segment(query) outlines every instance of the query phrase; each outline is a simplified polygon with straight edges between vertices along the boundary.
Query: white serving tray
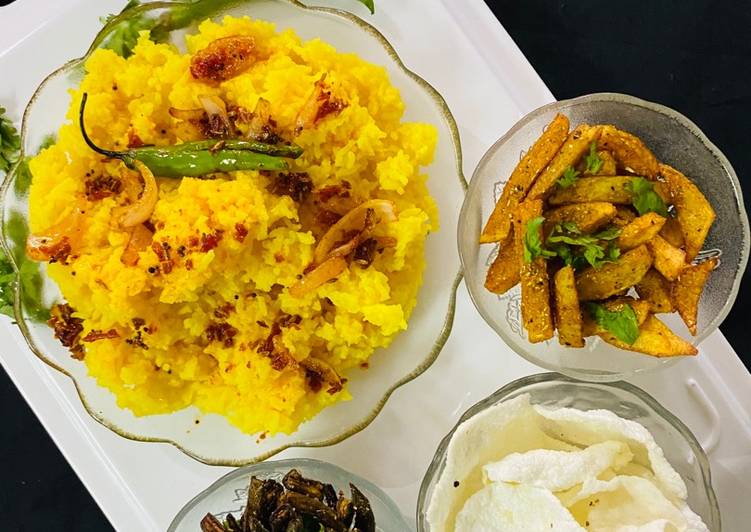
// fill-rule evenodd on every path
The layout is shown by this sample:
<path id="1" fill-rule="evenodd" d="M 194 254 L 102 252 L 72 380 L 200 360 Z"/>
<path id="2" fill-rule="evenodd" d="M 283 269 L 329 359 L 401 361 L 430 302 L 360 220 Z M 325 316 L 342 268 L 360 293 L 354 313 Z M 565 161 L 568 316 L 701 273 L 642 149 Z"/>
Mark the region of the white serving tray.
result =
<path id="1" fill-rule="evenodd" d="M 371 16 L 352 0 L 322 0 L 314 3 L 352 10 L 380 29 L 399 53 L 405 64 L 433 84 L 445 97 L 459 125 L 464 152 L 464 171 L 468 178 L 485 149 L 526 113 L 554 98 L 482 0 L 377 0 L 377 15 Z M 437 361 L 423 376 L 394 393 L 383 411 L 370 427 L 337 446 L 323 449 L 288 450 L 278 457 L 308 456 L 330 461 L 374 481 L 393 497 L 406 516 L 414 516 L 419 484 L 439 442 L 466 408 L 515 378 L 542 371 L 514 354 L 478 316 L 463 286 L 459 290 L 454 331 Z M 92 420 L 81 406 L 71 382 L 35 358 L 10 320 L 3 319 L 0 328 L 0 362 L 116 529 L 154 532 L 165 530 L 175 513 L 194 495 L 229 470 L 197 463 L 167 444 L 133 442 L 120 437 Z M 751 486 L 751 377 L 720 332 L 716 332 L 701 345 L 701 355 L 660 373 L 632 380 L 654 395 L 689 426 L 708 451 L 726 532 L 746 530 L 751 518 L 751 506 L 745 502 Z M 122 9 L 123 0 L 21 0 L 0 9 L 0 105 L 7 106 L 13 119 L 19 119 L 28 98 L 45 75 L 69 59 L 82 55 L 100 25 L 97 17 Z"/>

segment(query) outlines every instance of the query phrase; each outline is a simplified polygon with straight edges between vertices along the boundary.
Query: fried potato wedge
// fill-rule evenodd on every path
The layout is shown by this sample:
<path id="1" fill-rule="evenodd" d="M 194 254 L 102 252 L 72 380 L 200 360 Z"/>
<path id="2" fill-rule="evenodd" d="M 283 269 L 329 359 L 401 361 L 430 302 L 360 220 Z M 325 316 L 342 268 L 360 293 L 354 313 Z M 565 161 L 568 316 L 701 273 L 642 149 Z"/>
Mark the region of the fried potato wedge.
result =
<path id="1" fill-rule="evenodd" d="M 690 356 L 698 354 L 698 350 L 691 344 L 672 332 L 666 325 L 653 315 L 649 316 L 639 328 L 640 334 L 636 341 L 630 345 L 618 339 L 610 333 L 600 333 L 599 335 L 604 341 L 621 349 L 638 352 L 657 357 Z"/>
<path id="2" fill-rule="evenodd" d="M 650 212 L 642 216 L 637 217 L 630 223 L 624 227 L 617 241 L 617 245 L 623 252 L 646 243 L 657 235 L 665 223 L 666 219 L 655 212 Z"/>
<path id="3" fill-rule="evenodd" d="M 665 180 L 670 190 L 677 217 L 685 243 L 686 259 L 691 262 L 701 250 L 707 235 L 716 217 L 715 212 L 706 198 L 697 186 L 683 174 L 666 164 L 660 164 L 659 168 L 660 174 Z"/>
<path id="4" fill-rule="evenodd" d="M 712 271 L 717 267 L 718 261 L 717 256 L 698 264 L 689 266 L 684 270 L 676 281 L 672 285 L 672 300 L 678 312 L 692 335 L 696 335 L 697 327 L 698 304 L 705 285 Z"/>
<path id="5" fill-rule="evenodd" d="M 604 177 L 591 177 L 579 179 L 572 185 L 566 188 L 557 187 L 548 198 L 548 202 L 552 205 L 557 205 L 590 202 L 605 202 L 619 204 L 630 205 L 632 201 L 632 194 L 628 187 L 633 178 L 629 176 L 606 176 Z"/>
<path id="6" fill-rule="evenodd" d="M 565 116 L 558 113 L 540 137 L 520 161 L 513 171 L 499 199 L 480 236 L 480 243 L 501 242 L 507 238 L 512 224 L 513 210 L 524 197 L 536 178 L 545 168 L 562 146 L 567 137 L 569 128 L 569 119 Z"/>
<path id="7" fill-rule="evenodd" d="M 613 225 L 620 228 L 624 227 L 633 221 L 638 215 L 634 209 L 630 207 L 623 205 L 616 205 L 616 215 L 613 220 Z"/>
<path id="8" fill-rule="evenodd" d="M 674 307 L 671 294 L 671 284 L 663 275 L 652 267 L 645 275 L 634 287 L 641 300 L 647 302 L 652 313 L 669 313 L 674 311 Z"/>
<path id="9" fill-rule="evenodd" d="M 561 148 L 545 169 L 534 182 L 526 198 L 532 200 L 546 198 L 556 187 L 556 183 L 568 167 L 574 166 L 577 162 L 586 152 L 592 142 L 597 141 L 600 134 L 600 126 L 589 126 L 583 123 L 570 133 Z"/>
<path id="10" fill-rule="evenodd" d="M 659 235 L 651 239 L 648 244 L 654 257 L 654 268 L 658 271 L 668 280 L 673 281 L 678 277 L 686 266 L 686 253 L 682 250 L 671 245 Z"/>
<path id="11" fill-rule="evenodd" d="M 639 138 L 632 134 L 618 129 L 611 125 L 604 125 L 599 140 L 599 146 L 612 153 L 619 166 L 623 169 L 638 175 L 654 180 L 658 173 L 658 161 L 654 155 Z"/>
<path id="12" fill-rule="evenodd" d="M 594 175 L 603 176 L 613 176 L 617 175 L 617 165 L 615 159 L 611 153 L 605 150 L 598 150 L 597 154 L 603 163 L 599 171 Z"/>
<path id="13" fill-rule="evenodd" d="M 570 222 L 575 223 L 580 231 L 584 233 L 590 233 L 609 223 L 616 216 L 616 209 L 613 204 L 604 202 L 592 202 L 590 203 L 580 203 L 562 206 L 550 210 L 545 213 L 544 233 L 548 234 L 556 224 L 563 222 Z"/>
<path id="14" fill-rule="evenodd" d="M 606 299 L 636 284 L 642 279 L 653 263 L 653 257 L 646 245 L 642 245 L 623 254 L 614 262 L 605 264 L 598 269 L 591 267 L 585 269 L 576 276 L 576 286 L 580 300 L 586 301 Z"/>
<path id="15" fill-rule="evenodd" d="M 630 297 L 621 297 L 609 300 L 602 303 L 608 310 L 616 312 L 622 310 L 625 305 L 630 305 L 637 317 L 637 323 L 641 326 L 650 314 L 648 303 L 642 300 L 638 300 Z M 603 328 L 585 311 L 582 318 L 582 333 L 584 337 L 590 337 L 607 331 Z"/>
<path id="16" fill-rule="evenodd" d="M 582 334 L 582 318 L 578 296 L 576 291 L 574 271 L 571 266 L 565 266 L 557 271 L 554 276 L 555 321 L 558 332 L 559 344 L 571 347 L 584 347 L 584 341 Z"/>
<path id="17" fill-rule="evenodd" d="M 550 304 L 550 291 L 546 260 L 541 256 L 528 263 L 524 261 L 523 249 L 527 223 L 532 219 L 542 214 L 542 200 L 526 200 L 520 203 L 515 211 L 514 230 L 520 267 L 521 299 L 521 309 L 522 321 L 530 342 L 536 343 L 550 339 L 553 335 L 554 329 Z"/>
<path id="18" fill-rule="evenodd" d="M 673 204 L 673 199 L 672 192 L 667 183 L 662 181 L 652 181 L 653 189 L 662 200 L 668 206 Z"/>
<path id="19" fill-rule="evenodd" d="M 659 234 L 664 239 L 673 246 L 679 248 L 683 248 L 685 242 L 680 224 L 676 218 L 668 217 L 664 225 Z"/>
<path id="20" fill-rule="evenodd" d="M 518 248 L 515 241 L 513 227 L 504 242 L 501 242 L 498 254 L 488 270 L 484 286 L 491 292 L 498 294 L 503 294 L 517 284 L 520 279 L 520 259 L 517 254 Z"/>

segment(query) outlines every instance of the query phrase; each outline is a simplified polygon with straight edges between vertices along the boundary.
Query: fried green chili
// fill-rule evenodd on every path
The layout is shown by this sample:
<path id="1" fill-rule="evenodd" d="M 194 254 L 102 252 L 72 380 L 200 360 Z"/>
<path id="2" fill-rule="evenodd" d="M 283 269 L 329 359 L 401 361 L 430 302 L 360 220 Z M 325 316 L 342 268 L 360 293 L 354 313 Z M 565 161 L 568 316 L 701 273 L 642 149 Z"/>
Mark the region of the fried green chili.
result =
<path id="1" fill-rule="evenodd" d="M 298 158 L 302 153 L 302 148 L 293 144 L 281 144 L 277 145 L 248 140 L 238 139 L 193 141 L 166 147 L 146 146 L 120 151 L 106 150 L 96 145 L 87 134 L 84 121 L 84 114 L 88 93 L 84 93 L 81 102 L 79 117 L 79 124 L 83 138 L 91 149 L 107 157 L 122 160 L 129 168 L 133 168 L 134 161 L 139 160 L 150 169 L 156 176 L 169 178 L 200 177 L 217 172 L 228 172 L 242 170 L 288 170 L 288 162 L 281 157 Z"/>

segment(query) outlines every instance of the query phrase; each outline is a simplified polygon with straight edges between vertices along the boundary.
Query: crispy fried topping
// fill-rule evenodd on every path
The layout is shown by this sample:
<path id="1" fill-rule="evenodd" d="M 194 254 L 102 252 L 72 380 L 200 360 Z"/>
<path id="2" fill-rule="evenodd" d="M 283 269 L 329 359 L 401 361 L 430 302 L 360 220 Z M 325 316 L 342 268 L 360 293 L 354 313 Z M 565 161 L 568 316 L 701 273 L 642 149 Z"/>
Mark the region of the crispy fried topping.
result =
<path id="1" fill-rule="evenodd" d="M 153 242 L 151 247 L 159 260 L 161 271 L 165 274 L 169 274 L 172 270 L 175 262 L 171 259 L 170 254 L 171 246 L 166 242 Z"/>
<path id="2" fill-rule="evenodd" d="M 83 330 L 83 321 L 81 318 L 73 317 L 74 310 L 68 303 L 54 305 L 51 310 L 51 317 L 48 323 L 53 330 L 55 338 L 59 340 L 63 346 L 68 348 L 71 352 L 74 359 L 81 360 L 84 358 L 84 351 L 83 347 L 80 343 L 80 335 Z"/>
<path id="3" fill-rule="evenodd" d="M 235 327 L 225 322 L 217 323 L 212 321 L 205 331 L 208 342 L 213 342 L 215 341 L 223 344 L 223 346 L 228 348 L 234 346 L 234 338 L 239 332 Z"/>
<path id="4" fill-rule="evenodd" d="M 144 342 L 143 337 L 143 332 L 148 332 L 146 328 L 141 329 L 137 329 L 136 334 L 132 337 L 125 340 L 126 343 L 133 346 L 141 348 L 144 350 L 149 350 L 148 345 Z"/>
<path id="5" fill-rule="evenodd" d="M 122 184 L 121 180 L 115 177 L 107 175 L 102 175 L 95 178 L 86 180 L 85 183 L 85 192 L 86 198 L 90 201 L 95 201 L 118 194 L 121 190 Z"/>
<path id="6" fill-rule="evenodd" d="M 128 129 L 128 142 L 127 146 L 130 150 L 130 148 L 136 148 L 140 147 L 144 145 L 143 141 L 133 129 Z"/>
<path id="7" fill-rule="evenodd" d="M 349 198 L 350 194 L 351 184 L 347 181 L 342 181 L 341 183 L 324 187 L 317 191 L 317 194 L 320 201 L 325 203 L 329 202 L 333 198 Z"/>
<path id="8" fill-rule="evenodd" d="M 341 100 L 332 98 L 330 91 L 323 91 L 322 97 L 319 101 L 321 102 L 313 123 L 317 123 L 324 118 L 332 114 L 339 114 L 347 105 Z"/>
<path id="9" fill-rule="evenodd" d="M 66 235 L 59 238 L 38 237 L 30 236 L 27 241 L 26 254 L 34 260 L 45 260 L 51 263 L 55 263 L 68 264 L 68 259 L 72 251 L 70 240 Z"/>
<path id="10" fill-rule="evenodd" d="M 323 386 L 323 379 L 321 375 L 317 372 L 305 369 L 306 373 L 305 375 L 308 386 L 314 393 L 320 392 Z"/>
<path id="11" fill-rule="evenodd" d="M 328 385 L 327 393 L 332 394 L 337 393 L 343 389 L 344 381 L 328 363 L 314 357 L 308 357 L 299 363 L 305 369 L 307 382 L 312 391 L 317 392 L 321 390 L 324 383 Z"/>
<path id="12" fill-rule="evenodd" d="M 333 97 L 330 88 L 325 82 L 325 73 L 315 84 L 313 90 L 308 99 L 299 112 L 296 121 L 296 125 L 295 132 L 298 134 L 305 129 L 309 129 L 315 127 L 319 121 L 328 116 L 338 114 L 347 106 L 343 100 Z"/>
<path id="13" fill-rule="evenodd" d="M 211 115 L 205 114 L 202 118 L 197 121 L 197 125 L 203 137 L 210 138 L 224 138 L 229 137 L 232 132 L 231 127 L 221 116 L 215 114 Z"/>
<path id="14" fill-rule="evenodd" d="M 223 236 L 223 230 L 216 229 L 213 233 L 209 234 L 204 233 L 201 235 L 200 246 L 200 252 L 207 252 L 217 247 Z"/>
<path id="15" fill-rule="evenodd" d="M 252 37 L 242 36 L 230 36 L 215 40 L 206 47 L 195 54 L 192 59 L 190 70 L 193 78 L 203 81 L 216 82 L 224 81 L 240 74 L 252 66 L 254 59 L 253 53 L 254 47 L 254 41 Z"/>
<path id="16" fill-rule="evenodd" d="M 234 122 L 245 123 L 249 122 L 253 118 L 253 113 L 246 109 L 245 107 L 233 105 L 228 105 L 228 115 L 230 119 Z"/>
<path id="17" fill-rule="evenodd" d="M 307 173 L 301 172 L 293 172 L 291 173 L 278 173 L 267 189 L 272 193 L 280 196 L 287 195 L 297 202 L 301 202 L 309 195 L 312 190 L 312 181 Z"/>
<path id="18" fill-rule="evenodd" d="M 116 329 L 111 329 L 106 331 L 98 330 L 91 330 L 82 340 L 85 342 L 93 342 L 104 339 L 110 339 L 119 338 L 120 335 Z"/>
<path id="19" fill-rule="evenodd" d="M 245 239 L 248 234 L 248 230 L 243 223 L 236 223 L 235 226 L 234 237 L 238 242 L 242 243 Z"/>
<path id="20" fill-rule="evenodd" d="M 283 328 L 296 327 L 302 320 L 302 316 L 296 315 L 282 314 L 273 324 L 266 340 L 260 343 L 256 350 L 259 354 L 265 355 L 271 359 L 271 367 L 277 371 L 281 371 L 290 364 L 294 362 L 294 359 L 283 344 L 281 334 Z"/>
<path id="21" fill-rule="evenodd" d="M 374 260 L 378 245 L 378 241 L 373 238 L 369 238 L 359 244 L 353 253 L 353 261 L 364 268 L 368 267 Z"/>
<path id="22" fill-rule="evenodd" d="M 325 209 L 322 209 L 317 212 L 315 219 L 315 222 L 320 225 L 324 228 L 328 228 L 333 225 L 341 219 L 343 215 L 333 211 Z"/>
<path id="23" fill-rule="evenodd" d="M 226 303 L 214 310 L 214 316 L 219 319 L 226 319 L 231 313 L 235 311 L 235 306 L 231 303 Z"/>

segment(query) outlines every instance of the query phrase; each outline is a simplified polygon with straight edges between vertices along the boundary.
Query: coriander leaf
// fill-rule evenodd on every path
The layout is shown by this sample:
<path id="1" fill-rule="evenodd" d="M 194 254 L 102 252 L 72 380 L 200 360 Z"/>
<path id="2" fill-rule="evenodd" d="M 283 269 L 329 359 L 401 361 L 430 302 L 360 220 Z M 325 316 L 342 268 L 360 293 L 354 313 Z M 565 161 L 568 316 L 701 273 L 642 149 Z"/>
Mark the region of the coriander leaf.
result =
<path id="1" fill-rule="evenodd" d="M 640 216 L 650 212 L 654 212 L 664 217 L 668 217 L 668 209 L 661 197 L 655 192 L 653 184 L 643 177 L 634 177 L 627 185 L 627 189 L 631 192 L 632 198 L 632 203 Z"/>
<path id="2" fill-rule="evenodd" d="M 33 321 L 40 322 L 44 322 L 48 320 L 50 316 L 49 309 L 43 304 L 43 279 L 41 275 L 39 263 L 26 259 L 24 259 L 19 268 L 19 278 L 21 285 L 21 300 L 24 311 Z"/>
<path id="3" fill-rule="evenodd" d="M 140 5 L 140 0 L 129 0 L 121 11 L 121 13 L 133 7 Z M 110 14 L 110 15 L 99 17 L 100 22 L 105 25 L 113 20 L 118 14 Z"/>
<path id="4" fill-rule="evenodd" d="M 5 224 L 5 232 L 10 241 L 8 244 L 18 265 L 25 257 L 25 247 L 29 232 L 27 221 L 21 213 L 16 210 L 12 210 Z"/>
<path id="5" fill-rule="evenodd" d="M 375 9 L 374 0 L 357 0 L 360 2 L 368 8 L 371 14 L 375 14 Z"/>
<path id="6" fill-rule="evenodd" d="M 540 256 L 547 258 L 555 256 L 556 254 L 544 248 L 541 236 L 541 227 L 544 221 L 544 216 L 538 216 L 528 221 L 525 227 L 525 232 L 523 240 L 523 257 L 525 263 L 530 263 Z"/>
<path id="7" fill-rule="evenodd" d="M 564 170 L 563 174 L 556 182 L 557 185 L 562 188 L 567 188 L 574 184 L 578 179 L 579 172 L 575 170 L 572 166 L 570 166 Z"/>
<path id="8" fill-rule="evenodd" d="M 615 227 L 611 227 L 596 234 L 588 235 L 580 234 L 577 225 L 567 222 L 556 225 L 546 242 L 549 248 L 554 249 L 557 255 L 562 258 L 567 265 L 571 265 L 577 268 L 588 264 L 595 268 L 600 268 L 605 262 L 611 262 L 620 255 L 620 250 L 611 243 L 606 251 L 605 246 L 600 242 L 613 240 L 620 235 L 621 230 Z M 575 247 L 577 251 L 570 249 L 565 250 L 566 246 Z"/>
<path id="9" fill-rule="evenodd" d="M 9 239 L 12 252 L 19 270 L 18 277 L 21 287 L 21 303 L 26 314 L 32 321 L 43 322 L 49 319 L 49 310 L 43 301 L 43 281 L 40 264 L 25 257 L 24 250 L 25 243 L 29 232 L 26 221 L 21 213 L 17 211 L 12 211 L 7 221 L 5 229 Z M 15 282 L 16 276 L 9 258 L 0 249 L 0 311 L 13 316 L 13 304 L 15 297 Z M 9 312 L 3 312 L 3 308 Z"/>
<path id="10" fill-rule="evenodd" d="M 593 238 L 600 240 L 613 240 L 617 238 L 621 234 L 621 230 L 617 227 L 613 226 L 602 231 L 594 235 L 593 234 Z"/>
<path id="11" fill-rule="evenodd" d="M 595 140 L 590 145 L 589 152 L 587 156 L 586 154 L 585 161 L 586 165 L 585 174 L 596 175 L 600 170 L 603 166 L 604 162 L 597 153 L 597 145 Z"/>
<path id="12" fill-rule="evenodd" d="M 611 333 L 620 340 L 630 345 L 634 343 L 638 338 L 640 333 L 636 315 L 632 307 L 626 303 L 620 311 L 613 311 L 609 310 L 603 305 L 591 302 L 586 304 L 586 309 L 599 326 Z"/>
<path id="13" fill-rule="evenodd" d="M 38 149 L 37 153 L 38 153 L 50 147 L 55 144 L 56 140 L 55 134 L 47 134 L 43 139 Z"/>
<path id="14" fill-rule="evenodd" d="M 23 195 L 27 193 L 30 187 L 32 178 L 29 166 L 30 157 L 25 157 L 19 162 L 13 184 L 15 192 L 19 195 Z"/>
<path id="15" fill-rule="evenodd" d="M 223 8 L 236 4 L 237 0 L 194 0 L 168 8 L 157 18 L 148 17 L 146 12 L 137 14 L 131 14 L 114 27 L 104 41 L 102 48 L 110 49 L 119 55 L 126 58 L 132 54 L 137 42 L 140 31 L 150 30 L 150 38 L 155 42 L 163 42 L 167 41 L 172 31 L 184 28 L 196 21 L 204 20 Z M 368 8 L 372 15 L 375 11 L 374 0 L 357 0 Z M 140 0 L 129 0 L 122 12 L 141 5 Z M 104 25 L 113 21 L 118 15 L 112 14 L 99 19 Z"/>
<path id="16" fill-rule="evenodd" d="M 558 232 L 566 231 L 573 234 L 582 234 L 576 223 L 572 222 L 568 222 L 564 221 L 559 224 L 557 224 L 555 230 Z"/>
<path id="17" fill-rule="evenodd" d="M 603 247 L 596 244 L 585 246 L 583 254 L 588 263 L 592 266 L 596 268 L 601 267 L 601 261 L 599 261 L 605 257 L 605 252 Z"/>
<path id="18" fill-rule="evenodd" d="M 17 130 L 11 121 L 5 115 L 6 111 L 4 107 L 0 107 L 0 171 L 8 172 L 10 168 L 18 159 L 21 146 L 21 140 Z"/>
<path id="19" fill-rule="evenodd" d="M 29 164 L 32 157 L 26 155 L 18 164 L 14 181 L 13 182 L 14 190 L 17 195 L 22 196 L 28 193 L 32 179 L 32 175 L 30 171 Z M 56 140 L 55 135 L 51 134 L 45 137 L 39 147 L 37 154 L 43 150 L 48 148 L 54 144 Z"/>
<path id="20" fill-rule="evenodd" d="M 619 258 L 621 254 L 620 250 L 615 244 L 611 242 L 608 247 L 606 257 L 608 262 L 613 262 Z"/>
<path id="21" fill-rule="evenodd" d="M 13 305 L 14 301 L 14 284 L 15 275 L 11 264 L 4 252 L 0 248 L 0 313 L 13 317 L 14 315 Z"/>
<path id="22" fill-rule="evenodd" d="M 132 53 L 137 43 L 140 31 L 150 29 L 154 26 L 155 21 L 142 15 L 134 15 L 131 17 L 122 21 L 114 27 L 104 42 L 102 48 L 108 49 L 125 58 L 129 57 Z M 141 4 L 139 0 L 129 0 L 122 12 Z M 104 24 L 108 24 L 118 15 L 110 15 L 99 19 Z"/>

